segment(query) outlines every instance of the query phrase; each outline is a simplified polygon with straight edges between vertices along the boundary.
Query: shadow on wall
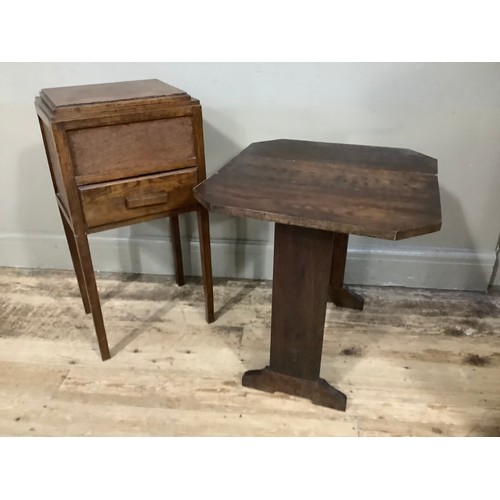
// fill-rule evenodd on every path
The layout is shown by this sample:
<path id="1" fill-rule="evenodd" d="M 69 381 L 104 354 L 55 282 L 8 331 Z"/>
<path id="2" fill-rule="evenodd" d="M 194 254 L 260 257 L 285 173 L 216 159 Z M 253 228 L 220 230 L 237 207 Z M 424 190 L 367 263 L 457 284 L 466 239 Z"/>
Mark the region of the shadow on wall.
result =
<path id="1" fill-rule="evenodd" d="M 41 136 L 40 137 L 40 143 L 34 146 L 30 146 L 22 151 L 19 157 L 17 173 L 18 195 L 16 198 L 18 205 L 16 209 L 18 227 L 29 230 L 35 231 L 39 231 L 44 228 L 57 227 L 59 218 L 51 180 L 49 168 L 44 149 Z M 41 221 L 51 221 L 47 224 L 42 226 Z"/>
<path id="2" fill-rule="evenodd" d="M 435 287 L 434 283 L 453 283 L 456 289 L 486 289 L 491 279 L 491 267 L 478 256 L 459 199 L 441 186 L 442 219 L 443 223 L 439 239 L 456 242 L 465 251 L 428 245 L 418 249 L 419 237 L 411 238 L 411 246 L 403 242 L 384 242 L 382 253 L 369 246 L 349 253 L 346 281 L 355 284 L 372 283 L 374 274 L 380 272 L 386 284 L 406 282 L 417 287 Z M 52 268 L 72 268 L 70 256 L 64 237 L 63 229 L 54 195 L 47 161 L 40 136 L 40 144 L 25 148 L 20 155 L 17 167 L 17 194 L 14 198 L 17 231 L 22 235 L 19 252 L 23 252 L 22 259 L 33 267 Z M 215 277 L 223 275 L 234 277 L 249 276 L 262 277 L 266 258 L 262 254 L 263 245 L 252 245 L 250 240 L 254 239 L 254 221 L 211 213 L 210 218 L 211 224 L 213 269 Z M 121 230 L 128 243 L 116 245 L 116 258 L 113 251 L 111 257 L 119 262 L 110 263 L 113 270 L 141 273 L 148 268 L 158 269 L 160 273 L 173 273 L 171 245 L 168 236 L 170 232 L 168 221 L 164 219 L 130 226 Z M 232 141 L 212 124 L 204 123 L 208 178 L 244 148 Z M 180 222 L 185 276 L 200 274 L 200 265 L 198 251 L 191 252 L 191 245 L 198 240 L 196 213 L 180 215 Z M 165 245 L 140 245 L 145 239 L 161 240 L 165 234 Z M 100 249 L 96 248 L 94 263 L 100 268 Z M 460 227 L 461 235 L 449 234 Z M 45 238 L 47 244 L 36 244 Z M 109 253 L 103 249 L 103 254 L 107 259 Z M 109 250 L 111 237 L 105 247 Z M 96 246 L 91 237 L 91 247 Z M 225 244 L 226 250 L 219 252 Z M 56 247 L 63 245 L 65 250 Z"/>
<path id="3" fill-rule="evenodd" d="M 39 143 L 23 150 L 19 157 L 16 170 L 16 187 L 13 194 L 14 211 L 16 219 L 12 225 L 19 234 L 14 252 L 23 252 L 20 262 L 27 262 L 30 267 L 73 269 L 52 184 L 48 163 L 40 134 Z M 128 226 L 114 230 L 116 234 L 97 233 L 89 238 L 95 270 L 134 272 L 141 273 L 148 269 L 156 269 L 161 273 L 173 273 L 172 252 L 169 239 L 170 231 L 168 220 L 164 219 Z M 242 275 L 245 266 L 252 266 L 252 255 L 246 255 L 246 245 L 234 245 L 235 240 L 244 241 L 249 237 L 246 219 L 211 214 L 211 233 L 214 240 L 225 240 L 232 246 L 231 255 L 233 261 L 229 263 L 225 252 L 225 261 L 214 252 L 214 275 L 218 268 L 224 272 L 229 269 L 232 276 Z M 208 178 L 243 149 L 210 123 L 205 122 L 204 127 L 207 173 Z M 197 218 L 194 212 L 179 216 L 183 253 L 184 267 L 186 276 L 200 274 L 200 263 L 197 251 L 191 252 L 193 240 L 197 249 L 198 235 Z M 152 244 L 140 244 L 149 238 Z M 237 124 L 231 124 L 231 129 L 237 129 Z M 165 245 L 161 243 L 164 235 Z"/>
<path id="4" fill-rule="evenodd" d="M 477 253 L 474 242 L 469 231 L 459 199 L 441 186 L 440 187 L 442 218 L 442 227 L 440 232 L 399 241 L 365 239 L 365 244 L 351 251 L 347 261 L 346 282 L 353 284 L 381 284 L 389 285 L 405 282 L 407 287 L 424 288 L 443 288 L 440 284 L 447 283 L 446 288 L 457 289 L 485 290 L 490 278 L 491 268 L 486 261 L 481 260 L 481 255 Z M 433 240 L 456 241 L 456 248 L 433 246 Z M 460 234 L 451 234 L 459 228 Z M 419 245 L 419 240 L 426 243 Z"/>
<path id="5" fill-rule="evenodd" d="M 484 264 L 480 259 L 475 244 L 468 227 L 461 204 L 459 199 L 440 185 L 442 219 L 441 238 L 445 241 L 459 241 L 458 247 L 466 251 L 454 250 L 450 252 L 456 255 L 455 259 L 450 259 L 451 266 L 460 266 L 460 272 L 456 271 L 460 278 L 457 288 L 462 289 L 484 289 L 484 284 L 488 282 L 491 269 L 485 269 Z M 460 235 L 458 237 L 451 234 L 445 234 L 460 231 Z M 439 247 L 436 249 L 438 261 L 440 261 L 439 257 Z M 443 272 L 448 272 L 445 265 Z M 453 272 L 451 268 L 449 272 Z M 445 248 L 444 251 L 449 250 Z"/>
<path id="6" fill-rule="evenodd" d="M 146 259 L 156 261 L 160 269 L 168 269 L 165 263 L 168 258 L 172 263 L 173 257 L 170 241 L 166 241 L 164 249 L 160 254 L 157 246 L 145 246 L 139 249 L 138 244 L 147 234 L 158 233 L 170 236 L 170 229 L 167 220 L 156 220 L 130 226 L 129 241 L 128 249 L 120 247 L 120 257 L 121 267 L 125 269 L 132 269 L 136 272 L 141 273 L 143 268 L 142 262 Z M 204 121 L 204 135 L 207 178 L 214 174 L 228 161 L 239 153 L 243 149 L 212 124 Z M 186 276 L 199 275 L 201 265 L 198 247 L 198 229 L 197 216 L 195 212 L 179 215 L 184 272 Z M 240 218 L 231 217 L 210 213 L 210 225 L 212 242 L 216 240 L 245 241 L 248 237 L 247 220 Z M 253 263 L 249 261 L 250 256 L 246 255 L 246 245 L 235 245 L 233 253 L 234 262 L 221 261 L 216 247 L 212 244 L 213 273 L 217 276 L 230 269 L 231 276 L 243 275 L 243 269 Z M 197 251 L 190 251 L 194 241 Z M 237 124 L 233 124 L 232 129 L 237 128 Z"/>
<path id="7" fill-rule="evenodd" d="M 250 256 L 246 255 L 246 245 L 238 245 L 238 242 L 246 241 L 249 236 L 248 231 L 248 223 L 246 219 L 210 213 L 210 226 L 212 242 L 225 242 L 232 244 L 236 239 L 236 245 L 232 245 L 232 262 L 221 261 L 222 255 L 218 255 L 216 246 L 212 243 L 212 258 L 214 275 L 242 276 L 244 267 L 252 264 L 248 260 Z M 238 144 L 216 126 L 205 119 L 203 124 L 204 128 L 204 136 L 207 179 L 217 172 L 230 160 L 240 153 L 246 145 L 242 146 Z M 196 220 L 194 215 L 184 218 L 184 232 L 187 236 L 189 241 L 189 247 L 193 238 L 198 239 Z M 225 129 L 230 128 L 233 136 L 241 136 L 241 126 L 226 116 L 217 116 L 217 121 L 225 121 Z M 205 114 L 215 115 L 214 109 Z M 191 270 L 192 266 L 185 268 Z"/>
<path id="8" fill-rule="evenodd" d="M 51 251 L 51 247 L 44 245 L 36 245 L 35 242 L 45 238 L 51 238 L 55 233 L 59 236 L 64 237 L 64 232 L 53 188 L 48 164 L 41 136 L 39 144 L 26 148 L 20 153 L 16 171 L 17 191 L 14 198 L 16 219 L 16 229 L 24 245 L 18 250 L 23 252 L 23 261 L 31 263 L 34 267 L 55 268 L 66 268 L 72 264 L 68 249 L 66 262 L 59 262 L 58 252 Z M 21 238 L 25 235 L 34 236 L 34 238 Z M 57 242 L 52 245 L 58 246 Z"/>

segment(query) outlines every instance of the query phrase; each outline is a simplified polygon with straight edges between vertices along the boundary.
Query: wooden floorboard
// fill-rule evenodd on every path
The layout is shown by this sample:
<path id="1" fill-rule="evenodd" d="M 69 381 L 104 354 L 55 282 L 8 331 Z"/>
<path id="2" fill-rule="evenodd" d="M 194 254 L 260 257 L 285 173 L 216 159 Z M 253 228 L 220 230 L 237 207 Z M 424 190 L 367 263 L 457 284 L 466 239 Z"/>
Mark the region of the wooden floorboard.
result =
<path id="1" fill-rule="evenodd" d="M 216 322 L 207 326 L 204 317 L 203 290 L 199 280 L 192 279 L 179 288 L 171 277 L 107 274 L 97 275 L 104 317 L 113 358 L 103 363 L 98 353 L 91 316 L 85 315 L 74 275 L 70 272 L 0 268 L 0 436 L 15 436 L 500 436 L 500 294 L 365 287 L 352 287 L 366 298 L 364 312 L 327 307 L 321 376 L 348 395 L 347 412 L 337 412 L 285 394 L 267 394 L 241 386 L 241 375 L 248 369 L 264 367 L 268 363 L 272 283 L 243 280 L 217 280 L 214 287 Z"/>

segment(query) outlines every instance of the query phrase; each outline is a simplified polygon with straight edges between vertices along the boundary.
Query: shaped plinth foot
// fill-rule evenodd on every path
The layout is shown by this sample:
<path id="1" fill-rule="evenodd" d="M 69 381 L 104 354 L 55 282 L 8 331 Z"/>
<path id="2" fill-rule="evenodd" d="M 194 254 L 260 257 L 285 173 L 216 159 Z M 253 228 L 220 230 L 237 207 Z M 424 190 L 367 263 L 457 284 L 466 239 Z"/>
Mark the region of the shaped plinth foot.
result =
<path id="1" fill-rule="evenodd" d="M 338 307 L 353 309 L 358 310 L 363 310 L 364 304 L 364 298 L 361 296 L 350 290 L 346 287 L 343 288 L 331 289 L 331 299 L 334 304 Z"/>
<path id="2" fill-rule="evenodd" d="M 311 400 L 315 404 L 327 407 L 341 411 L 345 411 L 347 398 L 346 395 L 334 388 L 323 379 L 318 377 L 316 380 L 309 380 L 273 371 L 268 367 L 261 370 L 251 370 L 244 373 L 242 380 L 243 386 L 273 393 L 276 392 L 281 392 L 304 398 Z"/>

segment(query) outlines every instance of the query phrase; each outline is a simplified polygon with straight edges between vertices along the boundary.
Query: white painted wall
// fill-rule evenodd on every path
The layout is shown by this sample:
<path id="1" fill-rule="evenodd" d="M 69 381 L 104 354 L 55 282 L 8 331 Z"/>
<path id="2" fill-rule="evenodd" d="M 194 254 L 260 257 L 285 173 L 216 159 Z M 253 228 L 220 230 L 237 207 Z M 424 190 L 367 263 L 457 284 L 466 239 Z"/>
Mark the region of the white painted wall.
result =
<path id="1" fill-rule="evenodd" d="M 251 142 L 276 138 L 286 138 L 411 148 L 438 159 L 444 225 L 439 233 L 397 242 L 351 237 L 347 282 L 484 290 L 490 280 L 500 228 L 500 64 L 496 63 L 235 63 L 1 63 L 0 68 L 0 266 L 71 268 L 52 188 L 32 100 L 41 88 L 47 87 L 151 78 L 158 78 L 183 89 L 201 101 L 203 107 L 207 170 L 209 176 Z M 211 215 L 215 275 L 271 278 L 273 229 L 270 223 Z M 153 221 L 92 236 L 95 269 L 172 273 L 169 246 L 165 247 L 167 224 L 163 221 Z M 195 218 L 185 215 L 182 222 L 187 272 L 199 273 Z"/>

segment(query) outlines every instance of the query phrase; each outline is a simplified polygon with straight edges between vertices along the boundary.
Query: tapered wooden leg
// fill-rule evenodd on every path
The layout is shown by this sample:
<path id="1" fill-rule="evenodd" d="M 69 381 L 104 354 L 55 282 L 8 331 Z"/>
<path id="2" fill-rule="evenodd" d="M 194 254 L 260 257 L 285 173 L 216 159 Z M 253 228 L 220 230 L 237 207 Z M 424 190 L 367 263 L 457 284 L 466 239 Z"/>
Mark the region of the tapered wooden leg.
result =
<path id="1" fill-rule="evenodd" d="M 90 304 L 80 259 L 76 245 L 75 238 L 72 228 L 69 225 L 64 215 L 61 210 L 59 210 L 63 224 L 64 229 L 73 264 L 85 312 L 88 314 L 91 312 Z"/>
<path id="2" fill-rule="evenodd" d="M 185 284 L 184 278 L 183 267 L 182 252 L 180 236 L 179 224 L 179 220 L 177 215 L 169 216 L 170 224 L 171 236 L 174 259 L 175 273 L 176 281 L 177 285 L 181 286 Z"/>
<path id="3" fill-rule="evenodd" d="M 200 206 L 197 211 L 198 217 L 198 224 L 200 247 L 202 274 L 204 287 L 206 319 L 207 323 L 211 323 L 215 320 L 214 313 L 213 290 L 212 268 L 209 221 L 208 212 L 205 208 Z"/>
<path id="4" fill-rule="evenodd" d="M 98 291 L 95 279 L 95 275 L 93 267 L 88 239 L 85 233 L 80 235 L 75 235 L 75 241 L 80 260 L 82 267 L 82 272 L 86 286 L 91 311 L 95 328 L 98 344 L 100 351 L 102 360 L 106 360 L 110 358 L 110 353 L 105 330 Z"/>
<path id="5" fill-rule="evenodd" d="M 246 386 L 270 392 L 279 391 L 310 399 L 313 403 L 344 411 L 346 407 L 346 396 L 319 377 L 322 351 L 324 326 L 329 287 L 329 278 L 330 260 L 333 249 L 333 233 L 324 231 L 281 224 L 275 224 L 275 231 L 270 360 L 270 365 L 262 370 L 252 370 L 244 373 L 242 383 Z"/>
<path id="6" fill-rule="evenodd" d="M 344 284 L 344 278 L 346 262 L 349 234 L 334 232 L 334 245 L 332 254 L 330 284 L 330 293 L 331 299 L 336 306 L 341 307 L 362 310 L 364 305 L 364 299 L 359 295 L 349 290 Z"/>

